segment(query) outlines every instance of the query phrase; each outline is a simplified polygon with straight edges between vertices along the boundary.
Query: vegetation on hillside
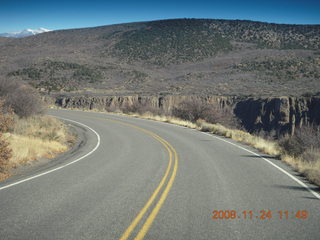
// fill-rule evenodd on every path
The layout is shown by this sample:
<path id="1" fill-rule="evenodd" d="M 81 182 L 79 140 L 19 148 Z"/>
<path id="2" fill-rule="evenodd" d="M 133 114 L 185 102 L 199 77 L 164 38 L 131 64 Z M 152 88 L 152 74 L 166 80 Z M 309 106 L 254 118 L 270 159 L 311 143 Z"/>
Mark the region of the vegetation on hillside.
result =
<path id="1" fill-rule="evenodd" d="M 74 30 L 57 31 L 44 36 L 40 35 L 15 41 L 5 41 L 0 43 L 0 53 L 2 60 L 0 70 L 0 76 L 12 79 L 24 80 L 43 92 L 55 93 L 62 92 L 83 92 L 95 94 L 100 93 L 114 95 L 153 94 L 161 92 L 167 94 L 177 94 L 232 95 L 277 96 L 286 95 L 289 88 L 291 95 L 299 96 L 307 91 L 313 94 L 320 91 L 317 70 L 312 67 L 318 64 L 315 59 L 319 57 L 320 25 L 289 25 L 237 20 L 189 19 L 175 19 L 147 22 L 133 23 Z M 268 61 L 271 56 L 275 64 L 283 67 L 278 69 L 261 62 Z M 253 67 L 233 68 L 240 63 L 253 63 Z M 295 78 L 295 84 L 286 80 Z M 291 61 L 296 70 L 290 68 Z M 300 58 L 304 65 L 299 65 Z M 304 74 L 303 66 L 307 67 Z"/>
<path id="2" fill-rule="evenodd" d="M 58 61 L 53 61 L 47 60 L 39 64 L 35 64 L 33 67 L 26 68 L 11 72 L 8 75 L 8 77 L 19 77 L 24 80 L 30 83 L 34 87 L 38 89 L 42 89 L 47 92 L 56 91 L 62 91 L 60 90 L 68 91 L 77 90 L 79 85 L 92 84 L 100 81 L 103 77 L 102 73 L 98 69 L 89 67 L 75 63 L 66 62 Z"/>
<path id="3" fill-rule="evenodd" d="M 131 61 L 137 60 L 148 61 L 154 64 L 162 65 L 166 65 L 171 63 L 175 63 L 200 60 L 214 55 L 219 52 L 231 50 L 232 48 L 229 39 L 210 29 L 206 23 L 199 20 L 175 20 L 171 21 L 158 21 L 147 23 L 145 28 L 143 28 L 126 32 L 121 36 L 121 40 L 115 45 L 116 52 L 121 57 Z"/>
<path id="4" fill-rule="evenodd" d="M 293 58 L 281 59 L 269 58 L 259 61 L 249 61 L 238 64 L 233 68 L 237 69 L 247 72 L 256 72 L 261 74 L 275 77 L 278 80 L 286 81 L 295 80 L 300 80 L 305 78 L 318 79 L 320 78 L 320 57 L 310 58 L 305 59 L 301 58 Z"/>
<path id="5" fill-rule="evenodd" d="M 178 19 L 174 20 L 165 20 L 149 22 L 145 23 L 142 27 L 119 34 L 108 36 L 121 39 L 114 46 L 113 56 L 118 56 L 127 61 L 147 61 L 154 64 L 163 65 L 192 61 L 198 61 L 215 55 L 220 52 L 226 52 L 233 49 L 232 45 L 230 41 L 253 43 L 259 48 L 290 49 L 309 49 L 316 50 L 320 48 L 319 38 L 320 30 L 320 26 L 305 26 L 295 25 L 273 24 L 249 21 L 231 20 L 189 19 Z"/>

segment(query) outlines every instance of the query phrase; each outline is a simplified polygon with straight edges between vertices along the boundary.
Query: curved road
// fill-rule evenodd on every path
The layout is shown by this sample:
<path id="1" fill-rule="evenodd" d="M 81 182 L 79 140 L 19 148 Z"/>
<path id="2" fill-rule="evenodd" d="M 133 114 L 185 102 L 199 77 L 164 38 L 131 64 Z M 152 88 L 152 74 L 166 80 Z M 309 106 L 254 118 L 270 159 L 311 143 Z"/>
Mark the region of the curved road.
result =
<path id="1" fill-rule="evenodd" d="M 158 122 L 106 114 L 75 111 L 50 110 L 50 114 L 84 124 L 79 126 L 86 130 L 87 141 L 81 149 L 63 161 L 53 161 L 45 166 L 20 176 L 16 176 L 0 184 L 0 239 L 141 239 L 173 240 L 243 239 L 320 239 L 320 202 L 318 189 L 306 182 L 281 162 L 267 156 L 259 157 L 256 151 L 227 139 L 220 138 L 194 130 Z"/>

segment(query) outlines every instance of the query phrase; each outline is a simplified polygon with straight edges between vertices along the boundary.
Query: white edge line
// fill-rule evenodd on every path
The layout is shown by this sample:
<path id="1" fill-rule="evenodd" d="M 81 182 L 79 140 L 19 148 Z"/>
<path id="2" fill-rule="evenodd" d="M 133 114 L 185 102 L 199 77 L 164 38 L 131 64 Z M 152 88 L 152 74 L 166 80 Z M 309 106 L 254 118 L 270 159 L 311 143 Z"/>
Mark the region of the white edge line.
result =
<path id="1" fill-rule="evenodd" d="M 248 152 L 264 160 L 268 163 L 282 172 L 288 176 L 300 185 L 305 188 L 317 198 L 320 200 L 320 194 L 319 194 L 311 189 L 304 183 L 286 171 L 280 167 L 269 160 L 254 152 L 236 144 L 221 138 L 222 137 L 215 136 L 215 135 L 203 132 L 202 133 L 210 136 L 215 138 L 219 140 L 230 144 Z"/>
<path id="2" fill-rule="evenodd" d="M 100 145 L 100 136 L 95 130 L 88 126 L 82 123 L 72 120 L 54 116 L 50 115 L 48 115 L 62 120 L 63 120 L 76 123 L 89 129 L 97 136 L 97 143 L 95 147 L 89 152 L 81 157 L 73 161 L 58 167 L 50 170 L 33 176 L 16 182 L 12 183 L 2 187 L 0 187 L 0 191 L 4 189 L 9 188 L 11 187 L 22 183 L 48 174 L 56 171 L 73 164 L 87 157 L 97 150 Z"/>
<path id="3" fill-rule="evenodd" d="M 215 138 L 221 141 L 225 142 L 250 153 L 262 159 L 276 168 L 280 171 L 285 174 L 296 182 L 300 185 L 305 188 L 312 194 L 317 198 L 320 200 L 320 194 L 319 194 L 311 189 L 304 183 L 297 178 L 292 175 L 277 165 L 273 163 L 269 160 L 256 153 L 241 146 L 226 140 L 213 134 L 205 133 L 207 132 L 203 132 L 199 131 L 202 133 Z M 162 122 L 151 119 L 146 119 L 131 117 L 131 118 L 136 119 L 138 119 L 148 121 L 152 120 L 153 121 L 165 124 L 170 124 L 168 125 L 185 128 L 191 129 L 190 128 L 165 122 Z M 96 113 L 108 114 L 109 113 L 97 112 L 93 112 Z M 66 109 L 62 109 L 68 111 L 74 111 L 72 110 Z M 130 116 L 125 116 L 123 117 L 128 117 L 130 118 Z M 74 110 L 77 111 L 81 111 L 83 110 Z M 86 111 L 82 111 L 84 112 L 86 112 Z M 122 116 L 120 115 L 119 115 L 120 117 Z M 1 191 L 1 187 L 0 189 Z"/>

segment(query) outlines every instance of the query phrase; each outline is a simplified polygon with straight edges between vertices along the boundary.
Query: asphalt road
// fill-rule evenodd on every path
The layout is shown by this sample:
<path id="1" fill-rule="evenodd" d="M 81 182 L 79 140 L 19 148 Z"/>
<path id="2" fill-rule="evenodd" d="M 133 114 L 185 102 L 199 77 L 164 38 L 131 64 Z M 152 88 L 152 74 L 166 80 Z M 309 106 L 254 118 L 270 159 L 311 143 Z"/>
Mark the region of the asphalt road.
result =
<path id="1" fill-rule="evenodd" d="M 91 128 L 81 125 L 88 139 L 80 150 L 63 160 L 53 161 L 46 166 L 12 178 L 0 184 L 0 239 L 153 239 L 162 240 L 239 239 L 320 239 L 320 203 L 315 186 L 307 184 L 308 190 L 303 184 L 304 180 L 281 162 L 268 156 L 264 159 L 256 155 L 257 151 L 224 138 L 219 138 L 194 130 L 158 122 L 97 113 L 50 110 L 50 114 L 79 122 Z M 309 215 L 304 218 L 305 210 Z"/>

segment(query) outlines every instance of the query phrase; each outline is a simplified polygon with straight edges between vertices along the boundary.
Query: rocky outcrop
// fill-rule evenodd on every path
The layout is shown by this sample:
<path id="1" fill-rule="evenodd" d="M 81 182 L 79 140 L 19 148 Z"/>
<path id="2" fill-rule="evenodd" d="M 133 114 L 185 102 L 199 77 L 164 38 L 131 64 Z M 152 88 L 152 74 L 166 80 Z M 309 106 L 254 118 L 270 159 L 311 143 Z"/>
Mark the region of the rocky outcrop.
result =
<path id="1" fill-rule="evenodd" d="M 204 97 L 196 96 L 142 96 L 137 95 L 133 96 L 74 96 L 70 97 L 62 96 L 56 98 L 56 104 L 64 108 L 72 108 L 95 109 L 105 110 L 112 109 L 119 109 L 136 104 L 140 104 L 162 110 L 165 112 L 170 112 L 172 108 L 179 105 L 182 101 L 189 100 L 199 100 L 203 102 L 215 103 L 223 107 L 227 105 L 232 105 L 235 101 L 236 97 L 224 97 L 208 96 Z"/>
<path id="2" fill-rule="evenodd" d="M 251 98 L 239 101 L 235 105 L 234 111 L 236 116 L 241 120 L 245 128 L 250 131 L 256 131 L 263 130 L 269 132 L 273 130 L 281 132 L 288 132 L 293 133 L 296 127 L 299 126 L 311 124 L 320 124 L 320 97 L 311 97 L 307 98 L 303 97 L 295 98 L 297 97 L 279 97 L 277 98 L 271 98 L 257 99 Z"/>
<path id="3" fill-rule="evenodd" d="M 64 108 L 98 109 L 103 110 L 109 110 L 120 109 L 137 104 L 139 104 L 161 110 L 168 113 L 181 102 L 185 100 L 197 100 L 210 103 L 218 104 L 221 108 L 228 107 L 233 108 L 236 117 L 241 121 L 243 125 L 249 132 L 253 132 L 263 130 L 269 132 L 273 130 L 281 133 L 286 132 L 293 133 L 296 127 L 309 124 L 320 124 L 320 97 L 284 97 L 262 98 L 225 97 L 219 96 L 208 96 L 204 97 L 196 96 L 139 96 L 134 96 L 61 96 L 56 98 L 56 104 Z"/>

